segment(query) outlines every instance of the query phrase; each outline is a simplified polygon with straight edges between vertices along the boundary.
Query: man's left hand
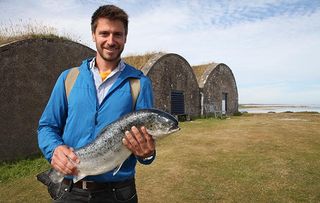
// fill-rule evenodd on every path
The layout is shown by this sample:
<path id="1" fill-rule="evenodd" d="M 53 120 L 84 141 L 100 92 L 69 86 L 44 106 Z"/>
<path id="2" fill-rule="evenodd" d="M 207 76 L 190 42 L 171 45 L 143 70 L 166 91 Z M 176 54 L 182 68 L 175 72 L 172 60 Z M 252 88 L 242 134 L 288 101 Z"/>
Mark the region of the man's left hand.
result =
<path id="1" fill-rule="evenodd" d="M 143 159 L 149 157 L 153 155 L 155 150 L 155 144 L 154 140 L 150 134 L 149 135 L 145 127 L 141 127 L 139 131 L 134 125 L 129 133 L 129 131 L 125 132 L 126 136 L 123 140 L 123 144 L 136 156 Z"/>

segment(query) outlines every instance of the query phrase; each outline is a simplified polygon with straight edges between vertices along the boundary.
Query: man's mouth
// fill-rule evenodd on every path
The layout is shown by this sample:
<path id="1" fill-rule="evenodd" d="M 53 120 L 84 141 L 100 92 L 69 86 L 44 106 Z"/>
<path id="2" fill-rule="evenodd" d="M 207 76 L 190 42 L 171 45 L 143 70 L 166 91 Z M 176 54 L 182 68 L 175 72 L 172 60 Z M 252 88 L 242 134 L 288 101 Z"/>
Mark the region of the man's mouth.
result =
<path id="1" fill-rule="evenodd" d="M 113 52 L 117 51 L 117 48 L 115 47 L 106 47 L 105 50 L 107 50 L 109 52 Z"/>

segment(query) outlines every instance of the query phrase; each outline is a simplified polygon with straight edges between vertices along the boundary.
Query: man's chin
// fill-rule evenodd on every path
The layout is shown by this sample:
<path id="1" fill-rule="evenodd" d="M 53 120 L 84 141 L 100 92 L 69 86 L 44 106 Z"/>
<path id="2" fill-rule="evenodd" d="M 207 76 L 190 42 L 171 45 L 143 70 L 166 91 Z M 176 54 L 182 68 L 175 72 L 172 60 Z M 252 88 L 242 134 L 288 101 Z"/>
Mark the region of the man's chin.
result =
<path id="1" fill-rule="evenodd" d="M 116 62 L 120 60 L 120 56 L 118 57 L 111 57 L 107 56 L 109 57 L 104 56 L 103 58 L 105 61 L 112 62 Z"/>
<path id="2" fill-rule="evenodd" d="M 100 53 L 99 51 L 99 54 L 101 57 L 102 58 L 106 61 L 109 62 L 118 62 L 120 60 L 122 51 L 120 52 L 108 52 L 104 51 L 106 52 L 101 51 Z"/>
<path id="3" fill-rule="evenodd" d="M 109 62 L 111 62 L 118 61 L 120 58 L 120 54 L 118 53 L 110 53 L 112 54 L 108 53 L 103 55 L 103 59 Z"/>

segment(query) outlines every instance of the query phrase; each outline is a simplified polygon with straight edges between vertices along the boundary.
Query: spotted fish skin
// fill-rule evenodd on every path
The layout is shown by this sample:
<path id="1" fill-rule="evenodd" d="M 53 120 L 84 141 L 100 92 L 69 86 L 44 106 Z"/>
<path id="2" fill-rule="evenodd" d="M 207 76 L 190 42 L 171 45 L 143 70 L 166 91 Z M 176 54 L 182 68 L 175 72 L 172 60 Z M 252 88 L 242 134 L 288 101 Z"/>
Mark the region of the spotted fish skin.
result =
<path id="1" fill-rule="evenodd" d="M 120 169 L 122 164 L 132 153 L 123 145 L 122 140 L 124 137 L 126 131 L 130 131 L 132 126 L 136 126 L 138 128 L 145 126 L 149 134 L 156 140 L 160 139 L 179 130 L 178 122 L 175 117 L 163 111 L 156 109 L 145 109 L 129 113 L 112 123 L 106 126 L 99 134 L 95 140 L 91 143 L 74 151 L 81 163 L 77 164 L 78 176 L 75 176 L 73 180 L 74 183 L 90 175 L 97 175 L 114 170 L 114 175 Z M 49 193 L 53 199 L 57 199 L 59 195 L 58 189 L 64 177 L 64 175 L 53 169 L 37 174 L 37 179 L 44 184 L 48 186 Z M 52 188 L 50 192 L 50 187 Z"/>

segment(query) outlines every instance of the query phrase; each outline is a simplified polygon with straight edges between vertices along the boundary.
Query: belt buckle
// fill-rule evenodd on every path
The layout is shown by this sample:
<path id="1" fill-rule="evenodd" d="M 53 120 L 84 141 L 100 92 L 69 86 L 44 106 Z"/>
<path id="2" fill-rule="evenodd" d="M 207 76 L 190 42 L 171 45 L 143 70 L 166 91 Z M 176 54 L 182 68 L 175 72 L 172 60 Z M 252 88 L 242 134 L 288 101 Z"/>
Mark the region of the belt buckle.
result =
<path id="1" fill-rule="evenodd" d="M 82 189 L 83 189 L 87 190 L 88 189 L 87 186 L 87 182 L 90 182 L 88 181 L 82 181 Z"/>

